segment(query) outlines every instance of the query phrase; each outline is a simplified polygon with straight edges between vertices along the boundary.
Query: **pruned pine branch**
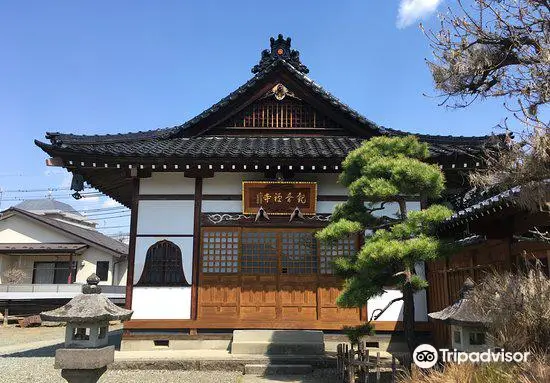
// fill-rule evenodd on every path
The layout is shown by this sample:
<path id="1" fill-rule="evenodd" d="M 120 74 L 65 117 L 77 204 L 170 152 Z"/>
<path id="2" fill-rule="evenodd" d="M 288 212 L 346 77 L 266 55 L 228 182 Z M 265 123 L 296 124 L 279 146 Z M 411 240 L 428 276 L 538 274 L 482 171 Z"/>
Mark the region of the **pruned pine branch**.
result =
<path id="1" fill-rule="evenodd" d="M 390 301 L 384 308 L 380 309 L 376 309 L 372 312 L 370 321 L 376 320 L 390 307 L 396 302 L 401 301 L 403 301 L 403 297 L 398 297 L 400 298 L 395 298 Z"/>

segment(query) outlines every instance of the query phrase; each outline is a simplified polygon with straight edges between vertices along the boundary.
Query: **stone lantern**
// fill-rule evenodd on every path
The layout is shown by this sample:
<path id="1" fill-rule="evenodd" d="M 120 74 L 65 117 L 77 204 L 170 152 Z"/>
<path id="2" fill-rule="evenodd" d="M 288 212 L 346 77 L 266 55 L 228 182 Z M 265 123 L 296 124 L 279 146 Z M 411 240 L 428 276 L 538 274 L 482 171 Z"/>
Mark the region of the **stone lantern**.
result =
<path id="1" fill-rule="evenodd" d="M 105 296 L 101 294 L 101 288 L 98 284 L 100 280 L 95 273 L 87 278 L 87 284 L 82 286 L 82 294 L 76 296 L 63 306 L 40 314 L 42 320 L 58 322 L 66 322 L 65 343 L 65 348 L 56 350 L 55 361 L 55 368 L 62 369 L 61 375 L 69 382 L 77 382 L 81 383 L 96 382 L 105 371 L 108 364 L 114 362 L 114 346 L 108 346 L 108 331 L 109 321 L 119 320 L 123 321 L 130 319 L 133 311 L 120 308 L 114 304 Z"/>
<path id="2" fill-rule="evenodd" d="M 487 337 L 486 331 L 489 321 L 481 312 L 472 300 L 470 296 L 475 285 L 471 278 L 467 278 L 465 281 L 461 290 L 459 299 L 449 306 L 438 312 L 429 313 L 428 316 L 433 319 L 438 320 L 451 325 L 451 344 L 453 349 L 466 352 L 485 351 L 492 346 Z"/>

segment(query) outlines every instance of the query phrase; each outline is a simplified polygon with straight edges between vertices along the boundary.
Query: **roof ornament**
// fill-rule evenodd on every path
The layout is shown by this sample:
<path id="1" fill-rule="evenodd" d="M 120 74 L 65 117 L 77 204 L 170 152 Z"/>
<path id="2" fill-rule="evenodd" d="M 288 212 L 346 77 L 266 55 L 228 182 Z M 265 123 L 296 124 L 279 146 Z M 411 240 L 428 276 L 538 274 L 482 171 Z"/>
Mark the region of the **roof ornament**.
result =
<path id="1" fill-rule="evenodd" d="M 287 95 L 291 96 L 293 95 L 283 84 L 279 83 L 272 88 L 272 91 L 275 98 L 279 101 L 283 100 Z"/>
<path id="2" fill-rule="evenodd" d="M 301 63 L 299 56 L 299 51 L 291 49 L 291 37 L 284 39 L 282 34 L 279 34 L 277 39 L 270 37 L 270 50 L 267 49 L 262 51 L 260 63 L 252 68 L 252 73 L 259 73 L 274 62 L 278 60 L 284 60 L 300 72 L 305 74 L 309 73 L 309 69 Z"/>
<path id="3" fill-rule="evenodd" d="M 270 219 L 267 213 L 263 208 L 261 205 L 255 217 L 255 222 L 256 222 L 261 218 L 265 218 L 266 220 L 270 220 Z"/>
<path id="4" fill-rule="evenodd" d="M 297 218 L 303 220 L 304 220 L 304 216 L 302 212 L 300 211 L 299 207 L 296 207 L 292 213 L 291 213 L 290 217 L 289 222 L 291 222 L 295 219 Z"/>

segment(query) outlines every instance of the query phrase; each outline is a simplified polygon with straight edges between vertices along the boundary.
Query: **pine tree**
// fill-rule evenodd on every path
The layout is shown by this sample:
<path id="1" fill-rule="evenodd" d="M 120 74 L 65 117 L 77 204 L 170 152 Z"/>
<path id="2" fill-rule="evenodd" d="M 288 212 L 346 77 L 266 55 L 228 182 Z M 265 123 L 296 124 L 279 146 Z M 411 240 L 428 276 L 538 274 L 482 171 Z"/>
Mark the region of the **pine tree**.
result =
<path id="1" fill-rule="evenodd" d="M 367 232 L 363 245 L 353 257 L 340 258 L 335 261 L 336 272 L 345 279 L 343 291 L 337 302 L 340 307 L 364 307 L 369 299 L 383 294 L 387 286 L 394 286 L 402 292 L 403 296 L 394 300 L 384 309 L 372 314 L 371 319 L 376 319 L 394 302 L 403 300 L 403 321 L 406 340 L 410 353 L 416 347 L 414 329 L 414 293 L 427 287 L 427 282 L 415 273 L 415 265 L 438 258 L 444 250 L 444 245 L 434 234 L 434 229 L 437 224 L 452 214 L 445 206 L 433 205 L 421 211 L 407 211 L 406 200 L 422 198 L 433 199 L 439 197 L 444 189 L 444 176 L 438 166 L 424 162 L 428 156 L 428 146 L 413 136 L 401 137 L 375 137 L 366 142 L 359 148 L 351 152 L 343 162 L 339 182 L 348 189 L 348 200 L 336 206 L 329 225 L 316 234 L 321 241 L 333 242 L 348 235 Z M 389 202 L 399 204 L 398 217 L 377 216 L 375 211 L 382 211 Z"/>

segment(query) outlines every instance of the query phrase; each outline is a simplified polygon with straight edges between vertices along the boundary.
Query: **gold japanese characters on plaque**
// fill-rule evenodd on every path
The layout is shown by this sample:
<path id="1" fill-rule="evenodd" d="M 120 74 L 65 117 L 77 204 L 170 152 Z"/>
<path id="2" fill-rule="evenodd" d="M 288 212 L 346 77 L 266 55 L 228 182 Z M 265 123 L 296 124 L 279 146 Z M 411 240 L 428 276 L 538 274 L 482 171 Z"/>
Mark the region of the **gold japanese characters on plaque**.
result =
<path id="1" fill-rule="evenodd" d="M 290 182 L 268 181 L 243 181 L 242 186 L 242 194 L 243 214 L 256 214 L 261 206 L 268 214 L 281 215 L 289 215 L 298 207 L 303 215 L 313 215 L 316 213 L 317 185 L 315 182 Z"/>

